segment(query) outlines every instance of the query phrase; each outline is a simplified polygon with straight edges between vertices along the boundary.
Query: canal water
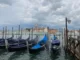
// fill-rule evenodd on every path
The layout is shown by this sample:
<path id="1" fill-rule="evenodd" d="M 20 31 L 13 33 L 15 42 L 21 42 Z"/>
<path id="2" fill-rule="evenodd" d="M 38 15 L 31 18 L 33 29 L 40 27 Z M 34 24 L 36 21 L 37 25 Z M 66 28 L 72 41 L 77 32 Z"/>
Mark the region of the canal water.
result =
<path id="1" fill-rule="evenodd" d="M 0 49 L 0 60 L 74 60 L 73 56 L 71 54 L 64 51 L 64 49 L 62 48 L 62 44 L 61 44 L 61 46 L 60 46 L 60 50 L 55 52 L 54 52 L 50 50 L 50 42 L 51 42 L 51 40 L 48 41 L 48 46 L 45 48 L 45 50 L 42 50 L 42 51 L 36 52 L 37 53 L 31 54 L 31 53 L 29 53 L 27 50 L 22 50 L 22 51 L 8 52 L 5 50 Z M 43 37 L 42 35 L 39 35 L 40 37 L 39 38 L 40 41 Z M 61 39 L 62 37 L 59 37 L 60 40 L 63 40 Z M 34 38 L 34 37 L 33 37 Z M 51 37 L 50 37 L 51 38 Z M 62 43 L 62 42 L 61 43 Z"/>
<path id="2" fill-rule="evenodd" d="M 62 49 L 60 50 L 62 51 L 53 52 L 46 50 L 41 51 L 33 54 L 29 53 L 27 50 L 23 51 L 25 50 L 21 51 L 11 52 L 7 52 L 4 50 L 0 50 L 0 60 L 74 60 L 73 56 L 71 54 L 67 53 Z"/>

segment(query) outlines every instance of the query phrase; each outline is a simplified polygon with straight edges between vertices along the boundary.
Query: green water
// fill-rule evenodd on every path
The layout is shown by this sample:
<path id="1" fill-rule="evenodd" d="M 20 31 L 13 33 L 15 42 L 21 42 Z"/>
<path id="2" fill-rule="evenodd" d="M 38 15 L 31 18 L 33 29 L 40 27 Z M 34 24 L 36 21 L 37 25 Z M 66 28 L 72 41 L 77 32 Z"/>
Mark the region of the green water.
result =
<path id="1" fill-rule="evenodd" d="M 45 50 L 37 52 L 37 53 L 30 54 L 32 53 L 30 53 L 26 50 L 13 52 L 7 52 L 4 50 L 0 50 L 0 60 L 74 60 L 73 56 L 70 54 L 66 52 L 62 49 L 56 52 L 48 51 L 50 50 L 45 49 Z"/>

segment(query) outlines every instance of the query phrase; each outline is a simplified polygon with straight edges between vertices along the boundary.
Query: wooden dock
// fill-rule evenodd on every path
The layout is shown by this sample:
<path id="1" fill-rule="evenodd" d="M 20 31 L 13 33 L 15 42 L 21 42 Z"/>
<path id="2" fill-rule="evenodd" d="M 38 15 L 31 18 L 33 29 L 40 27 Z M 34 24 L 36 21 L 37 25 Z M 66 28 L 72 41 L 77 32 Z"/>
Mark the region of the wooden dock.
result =
<path id="1" fill-rule="evenodd" d="M 73 36 L 68 34 L 68 38 L 66 40 L 66 35 L 65 37 L 64 41 L 65 39 L 65 47 L 67 51 L 73 54 L 73 56 L 77 58 L 77 60 L 80 60 L 80 36 L 77 36 L 77 38 L 75 38 L 76 34 L 75 36 L 75 31 L 74 33 L 74 37 L 72 37 Z M 80 31 L 78 32 L 80 33 Z M 67 34 L 63 34 L 65 35 Z M 71 34 L 72 34 L 72 33 L 71 32 Z M 79 35 L 80 35 L 80 34 L 79 34 Z"/>

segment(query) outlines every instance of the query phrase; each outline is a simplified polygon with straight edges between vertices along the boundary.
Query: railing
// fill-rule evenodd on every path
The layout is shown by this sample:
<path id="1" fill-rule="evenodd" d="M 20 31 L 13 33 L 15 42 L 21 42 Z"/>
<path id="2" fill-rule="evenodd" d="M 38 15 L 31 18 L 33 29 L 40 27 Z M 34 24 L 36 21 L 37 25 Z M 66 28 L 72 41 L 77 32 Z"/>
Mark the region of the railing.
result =
<path id="1" fill-rule="evenodd" d="M 64 33 L 65 39 L 64 38 L 65 44 L 65 46 L 66 50 L 72 53 L 76 58 L 80 60 L 80 38 L 79 34 L 80 32 L 76 34 L 75 32 L 68 32 L 68 40 L 66 44 L 66 37 Z"/>

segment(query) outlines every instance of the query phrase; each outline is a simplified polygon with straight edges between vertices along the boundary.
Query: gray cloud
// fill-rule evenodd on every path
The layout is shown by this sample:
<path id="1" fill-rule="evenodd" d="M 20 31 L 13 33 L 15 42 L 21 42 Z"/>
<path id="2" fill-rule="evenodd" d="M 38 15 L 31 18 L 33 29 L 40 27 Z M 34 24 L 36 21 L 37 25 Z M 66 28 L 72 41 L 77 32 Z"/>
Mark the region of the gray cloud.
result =
<path id="1" fill-rule="evenodd" d="M 11 25 L 14 24 L 12 25 L 19 24 L 25 24 L 23 23 L 28 24 L 35 24 L 35 23 L 44 25 L 49 26 L 47 25 L 53 26 L 53 22 L 55 26 L 59 26 L 62 27 L 60 26 L 64 27 L 65 17 L 67 17 L 72 20 L 71 26 L 75 26 L 75 25 L 75 21 L 76 23 L 79 22 L 80 16 L 80 6 L 79 8 L 80 4 L 80 1 L 79 0 L 75 1 L 77 0 L 0 0 L 0 4 L 6 4 L 11 6 L 1 7 L 0 8 L 0 18 L 1 22 L 0 24 L 4 24 L 2 25 L 6 24 L 7 26 L 7 24 Z M 76 24 L 77 26 L 80 25 L 79 23 L 77 24 Z M 5 21 L 6 23 L 3 22 Z"/>
<path id="2" fill-rule="evenodd" d="M 13 0 L 0 0 L 0 4 L 2 4 L 13 5 L 11 4 L 15 1 Z"/>

